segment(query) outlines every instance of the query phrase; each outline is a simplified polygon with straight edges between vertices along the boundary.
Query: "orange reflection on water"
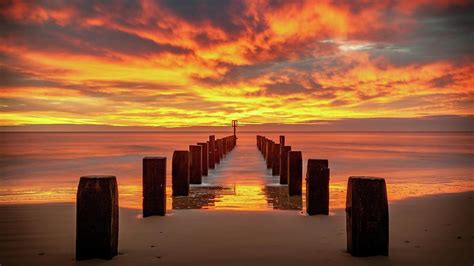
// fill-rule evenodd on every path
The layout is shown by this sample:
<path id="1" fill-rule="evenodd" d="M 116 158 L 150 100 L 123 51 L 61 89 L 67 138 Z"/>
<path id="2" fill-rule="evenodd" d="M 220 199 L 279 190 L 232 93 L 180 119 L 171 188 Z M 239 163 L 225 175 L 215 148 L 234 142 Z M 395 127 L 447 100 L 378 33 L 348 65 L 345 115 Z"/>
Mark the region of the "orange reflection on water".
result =
<path id="1" fill-rule="evenodd" d="M 187 149 L 189 144 L 207 139 L 209 133 L 82 133 L 42 134 L 4 134 L 0 171 L 0 204 L 75 202 L 78 176 L 94 173 L 110 173 L 118 176 L 120 207 L 142 209 L 141 161 L 144 156 L 156 154 L 170 157 L 174 149 Z M 345 207 L 347 179 L 350 175 L 370 175 L 386 177 L 389 202 L 415 197 L 441 193 L 454 193 L 474 190 L 472 178 L 472 135 L 461 133 L 284 133 L 293 150 L 302 150 L 305 165 L 308 158 L 328 158 L 331 170 L 330 205 L 332 209 Z M 190 197 L 171 198 L 171 159 L 167 163 L 167 210 L 180 209 L 243 210 L 301 210 L 305 204 L 305 197 L 287 197 L 287 186 L 279 186 L 279 177 L 271 175 L 255 145 L 255 133 L 241 133 L 237 148 L 203 179 L 203 185 L 192 186 Z M 275 140 L 279 135 L 267 135 Z"/>

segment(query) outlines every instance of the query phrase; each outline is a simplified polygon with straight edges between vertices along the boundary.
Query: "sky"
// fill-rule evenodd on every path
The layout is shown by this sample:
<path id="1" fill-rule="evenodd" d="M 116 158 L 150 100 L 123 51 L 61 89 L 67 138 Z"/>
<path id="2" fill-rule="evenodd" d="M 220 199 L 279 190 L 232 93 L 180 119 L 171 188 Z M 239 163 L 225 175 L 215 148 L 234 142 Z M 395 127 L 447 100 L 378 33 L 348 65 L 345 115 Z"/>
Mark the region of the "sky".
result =
<path id="1" fill-rule="evenodd" d="M 336 0 L 300 1 L 282 0 L 214 1 L 206 0 L 106 1 L 0 1 L 0 127 L 46 125 L 96 125 L 138 127 L 191 127 L 228 125 L 232 119 L 238 119 L 241 125 L 292 125 L 337 124 L 344 129 L 344 121 L 367 123 L 372 127 L 394 128 L 392 121 L 405 121 L 405 128 L 416 127 L 418 121 L 465 124 L 472 129 L 474 90 L 473 86 L 474 54 L 474 2 L 459 0 L 376 0 L 352 1 Z"/>

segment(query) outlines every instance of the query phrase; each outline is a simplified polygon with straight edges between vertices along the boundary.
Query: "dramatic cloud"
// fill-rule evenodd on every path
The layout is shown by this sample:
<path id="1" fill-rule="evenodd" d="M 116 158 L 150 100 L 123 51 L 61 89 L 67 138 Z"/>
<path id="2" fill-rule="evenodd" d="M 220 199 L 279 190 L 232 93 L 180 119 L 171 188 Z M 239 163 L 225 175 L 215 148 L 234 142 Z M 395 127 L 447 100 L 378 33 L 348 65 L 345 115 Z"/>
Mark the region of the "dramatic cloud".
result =
<path id="1" fill-rule="evenodd" d="M 223 125 L 233 118 L 248 124 L 291 124 L 315 121 L 351 121 L 355 119 L 410 119 L 435 116 L 453 118 L 473 115 L 474 90 L 473 86 L 474 24 L 472 1 L 418 0 L 343 1 L 327 0 L 280 1 L 276 0 L 220 1 L 185 0 L 97 1 L 13 1 L 0 2 L 0 125 L 41 124 L 84 124 L 130 126 L 158 126 L 169 127 Z"/>

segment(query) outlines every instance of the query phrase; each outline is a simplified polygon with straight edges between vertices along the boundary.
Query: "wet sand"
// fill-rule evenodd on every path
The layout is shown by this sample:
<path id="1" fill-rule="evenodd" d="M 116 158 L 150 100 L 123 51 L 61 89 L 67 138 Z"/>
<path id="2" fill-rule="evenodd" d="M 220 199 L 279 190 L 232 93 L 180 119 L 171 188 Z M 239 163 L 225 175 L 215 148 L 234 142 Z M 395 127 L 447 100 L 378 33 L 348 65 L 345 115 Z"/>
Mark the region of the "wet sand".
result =
<path id="1" fill-rule="evenodd" d="M 436 195 L 407 199 L 390 204 L 390 257 L 355 258 L 346 253 L 345 215 L 344 210 L 338 209 L 330 216 L 304 216 L 298 211 L 224 211 L 202 210 L 173 210 L 165 217 L 140 218 L 140 210 L 121 208 L 120 213 L 119 255 L 109 261 L 104 260 L 74 261 L 75 235 L 75 204 L 0 205 L 0 262 L 1 266 L 14 265 L 147 265 L 151 264 L 170 265 L 472 265 L 474 261 L 473 192 Z"/>

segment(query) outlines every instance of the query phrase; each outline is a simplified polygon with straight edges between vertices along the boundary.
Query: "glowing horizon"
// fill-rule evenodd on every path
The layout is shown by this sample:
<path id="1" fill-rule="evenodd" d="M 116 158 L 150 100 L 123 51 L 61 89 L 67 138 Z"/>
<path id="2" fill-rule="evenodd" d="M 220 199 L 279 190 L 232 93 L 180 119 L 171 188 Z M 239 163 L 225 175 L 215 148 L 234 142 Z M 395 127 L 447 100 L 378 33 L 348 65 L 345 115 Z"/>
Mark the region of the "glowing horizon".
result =
<path id="1" fill-rule="evenodd" d="M 0 126 L 58 124 L 179 127 L 228 125 L 230 120 L 237 119 L 246 124 L 280 123 L 285 124 L 309 123 L 318 120 L 330 120 L 381 118 L 417 118 L 429 116 L 473 116 L 473 52 L 469 41 L 473 34 L 469 27 L 474 6 L 470 1 L 420 0 L 377 1 L 360 3 L 356 1 L 218 1 L 210 3 L 202 1 L 143 1 L 129 3 L 114 1 L 106 4 L 14 1 L 2 4 L 0 44 Z"/>

